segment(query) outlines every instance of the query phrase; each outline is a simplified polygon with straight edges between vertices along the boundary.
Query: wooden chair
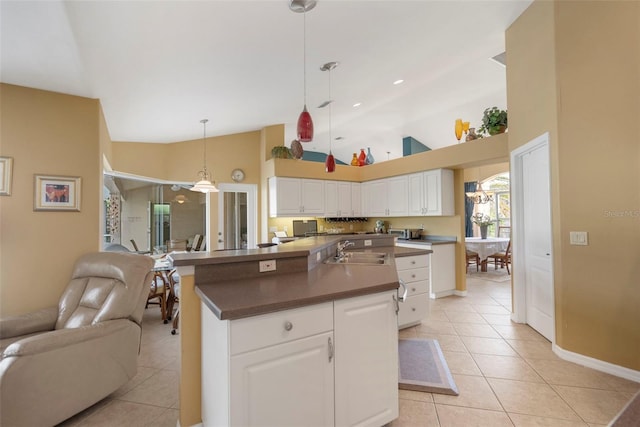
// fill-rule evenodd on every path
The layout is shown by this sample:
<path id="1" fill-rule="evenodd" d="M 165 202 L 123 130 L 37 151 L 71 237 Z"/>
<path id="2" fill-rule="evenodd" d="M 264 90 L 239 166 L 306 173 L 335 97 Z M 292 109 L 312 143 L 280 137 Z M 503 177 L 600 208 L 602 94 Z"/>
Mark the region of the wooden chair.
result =
<path id="1" fill-rule="evenodd" d="M 497 237 L 511 237 L 511 226 L 498 226 L 497 233 Z"/>
<path id="2" fill-rule="evenodd" d="M 192 243 L 191 248 L 187 248 L 191 251 L 200 251 L 200 249 L 202 245 L 203 240 L 203 236 L 198 234 L 196 234 L 193 239 Z"/>
<path id="3" fill-rule="evenodd" d="M 506 267 L 508 274 L 510 274 L 509 265 L 511 262 L 511 255 L 510 251 L 511 241 L 509 240 L 507 247 L 505 252 L 499 252 L 488 256 L 486 260 L 492 259 L 494 260 L 495 268 L 496 270 L 498 267 L 498 261 L 500 261 L 501 268 Z"/>
<path id="4" fill-rule="evenodd" d="M 477 273 L 479 271 L 480 259 L 479 255 L 476 251 L 466 250 L 466 263 L 467 271 L 469 266 L 469 265 L 474 264 L 476 265 L 476 269 Z"/>
<path id="5" fill-rule="evenodd" d="M 169 285 L 169 293 L 167 299 L 167 317 L 169 321 L 173 318 L 171 335 L 175 335 L 178 328 L 179 320 L 179 308 L 177 308 L 175 314 L 173 313 L 174 305 L 179 302 L 179 286 L 180 288 L 179 278 L 175 269 L 173 269 L 167 274 Z"/>
<path id="6" fill-rule="evenodd" d="M 166 307 L 167 309 L 167 289 L 168 285 L 167 280 L 162 272 L 159 271 L 154 273 L 151 284 L 145 307 L 146 309 L 151 304 L 156 304 L 160 307 L 163 323 L 168 323 Z"/>

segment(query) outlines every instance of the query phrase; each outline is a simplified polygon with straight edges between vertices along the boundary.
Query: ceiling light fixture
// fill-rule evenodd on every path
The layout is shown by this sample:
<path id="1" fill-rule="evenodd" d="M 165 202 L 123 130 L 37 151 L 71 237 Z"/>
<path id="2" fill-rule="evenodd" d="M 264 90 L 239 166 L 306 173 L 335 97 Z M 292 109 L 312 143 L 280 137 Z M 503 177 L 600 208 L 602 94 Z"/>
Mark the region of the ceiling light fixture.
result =
<path id="1" fill-rule="evenodd" d="M 204 152 L 203 159 L 204 165 L 202 170 L 198 172 L 200 179 L 190 190 L 192 191 L 204 193 L 215 192 L 219 191 L 211 181 L 211 174 L 208 172 L 206 164 L 206 124 L 208 121 L 208 119 L 204 119 L 199 122 L 203 123 L 203 142 Z"/>
<path id="2" fill-rule="evenodd" d="M 327 105 L 329 105 L 329 134 L 330 150 L 329 154 L 326 159 L 325 164 L 325 170 L 327 173 L 331 173 L 335 172 L 336 165 L 335 158 L 333 155 L 331 150 L 332 146 L 332 137 L 331 132 L 332 128 L 331 121 L 332 111 L 331 102 Z M 331 71 L 337 67 L 338 62 L 329 62 L 320 67 L 321 71 L 328 71 L 329 77 L 329 99 L 331 99 Z"/>
<path id="3" fill-rule="evenodd" d="M 403 79 L 399 79 L 393 82 L 394 85 L 398 85 L 404 82 L 404 80 Z"/>
<path id="4" fill-rule="evenodd" d="M 362 103 L 358 102 L 352 105 L 354 106 L 352 107 L 356 108 L 362 105 L 360 104 Z"/>
<path id="5" fill-rule="evenodd" d="M 476 192 L 465 192 L 466 196 L 470 199 L 476 204 L 485 204 L 493 201 L 493 196 L 488 194 L 483 190 L 482 185 L 478 180 L 477 183 Z"/>
<path id="6" fill-rule="evenodd" d="M 304 107 L 298 119 L 297 126 L 297 139 L 302 142 L 308 142 L 312 141 L 314 132 L 313 123 L 311 116 L 307 109 L 306 102 L 306 21 L 306 12 L 312 10 L 316 5 L 316 0 L 291 0 L 289 7 L 292 12 L 299 13 L 303 13 L 304 30 L 303 33 L 303 59 L 304 81 Z"/>

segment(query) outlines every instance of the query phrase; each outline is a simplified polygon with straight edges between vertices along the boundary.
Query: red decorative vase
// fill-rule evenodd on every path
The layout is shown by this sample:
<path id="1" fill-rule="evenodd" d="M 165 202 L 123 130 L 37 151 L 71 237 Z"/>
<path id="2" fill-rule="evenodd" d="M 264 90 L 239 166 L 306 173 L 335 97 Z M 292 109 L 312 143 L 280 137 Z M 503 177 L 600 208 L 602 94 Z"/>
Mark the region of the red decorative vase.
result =
<path id="1" fill-rule="evenodd" d="M 363 148 L 361 151 L 358 157 L 358 160 L 359 166 L 364 166 L 366 163 L 366 154 Z"/>
<path id="2" fill-rule="evenodd" d="M 328 173 L 333 173 L 335 170 L 336 164 L 335 159 L 333 155 L 330 150 L 330 152 L 326 159 L 325 164 L 325 171 Z"/>

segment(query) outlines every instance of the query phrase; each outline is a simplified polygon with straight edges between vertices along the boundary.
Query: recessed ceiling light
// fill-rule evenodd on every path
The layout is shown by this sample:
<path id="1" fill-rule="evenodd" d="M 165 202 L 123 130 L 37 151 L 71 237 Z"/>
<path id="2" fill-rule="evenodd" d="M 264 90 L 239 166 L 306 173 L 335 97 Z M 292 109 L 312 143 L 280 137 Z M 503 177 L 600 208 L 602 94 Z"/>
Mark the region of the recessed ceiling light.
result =
<path id="1" fill-rule="evenodd" d="M 360 104 L 362 103 L 358 102 L 352 105 L 354 106 L 352 107 L 356 108 L 362 105 Z"/>
<path id="2" fill-rule="evenodd" d="M 396 85 L 403 83 L 404 81 L 403 79 L 399 79 L 395 81 L 394 80 L 393 84 Z"/>

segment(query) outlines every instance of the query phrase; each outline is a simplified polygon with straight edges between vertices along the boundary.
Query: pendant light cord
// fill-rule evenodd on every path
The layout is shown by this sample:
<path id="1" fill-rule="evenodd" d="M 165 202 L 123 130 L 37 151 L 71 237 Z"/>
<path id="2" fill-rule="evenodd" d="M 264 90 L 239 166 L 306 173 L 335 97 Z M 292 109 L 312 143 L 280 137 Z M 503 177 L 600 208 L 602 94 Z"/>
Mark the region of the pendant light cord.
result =
<path id="1" fill-rule="evenodd" d="M 304 94 L 304 104 L 306 108 L 306 52 L 306 7 L 303 13 L 303 82 L 304 86 L 303 90 Z"/>
<path id="2" fill-rule="evenodd" d="M 200 121 L 203 123 L 203 179 L 207 180 L 208 178 L 208 173 L 206 163 L 206 124 L 208 121 L 208 119 L 204 119 Z"/>
<path id="3" fill-rule="evenodd" d="M 330 154 L 332 153 L 332 106 L 333 100 L 332 102 L 331 77 L 331 69 L 329 69 L 329 102 L 330 100 L 329 107 L 329 124 Z"/>

